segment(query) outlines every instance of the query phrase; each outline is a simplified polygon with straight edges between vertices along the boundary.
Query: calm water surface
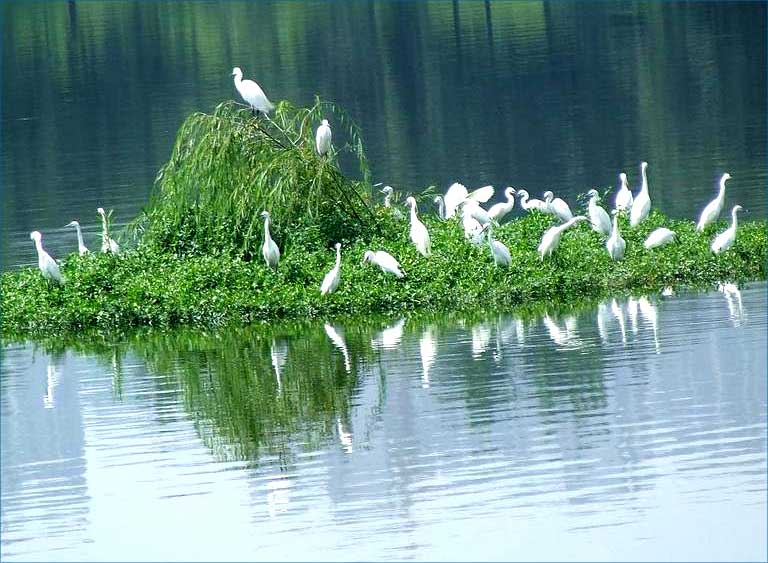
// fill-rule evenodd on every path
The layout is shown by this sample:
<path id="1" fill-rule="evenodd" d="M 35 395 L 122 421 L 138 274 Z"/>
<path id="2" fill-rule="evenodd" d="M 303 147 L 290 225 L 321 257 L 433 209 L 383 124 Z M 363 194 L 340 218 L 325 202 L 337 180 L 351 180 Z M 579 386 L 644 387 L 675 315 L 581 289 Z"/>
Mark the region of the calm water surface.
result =
<path id="1" fill-rule="evenodd" d="M 757 560 L 766 558 L 766 284 L 759 284 L 735 294 L 713 293 L 612 300 L 577 313 L 524 320 L 506 315 L 469 322 L 458 318 L 258 328 L 209 335 L 195 332 L 133 338 L 125 343 L 46 351 L 31 344 L 7 347 L 2 366 L 2 552 L 4 560 L 322 560 L 326 559 L 539 560 Z"/>

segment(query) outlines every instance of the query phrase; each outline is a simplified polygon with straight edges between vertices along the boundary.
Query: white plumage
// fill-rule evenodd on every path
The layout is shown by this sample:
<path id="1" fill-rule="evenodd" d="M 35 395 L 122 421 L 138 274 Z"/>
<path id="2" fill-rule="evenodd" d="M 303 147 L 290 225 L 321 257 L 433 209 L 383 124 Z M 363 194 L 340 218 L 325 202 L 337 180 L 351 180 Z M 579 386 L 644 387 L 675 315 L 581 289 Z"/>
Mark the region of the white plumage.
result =
<path id="1" fill-rule="evenodd" d="M 102 253 L 110 252 L 114 254 L 118 254 L 120 249 L 118 243 L 111 238 L 110 238 L 108 230 L 108 223 L 106 214 L 103 208 L 99 207 L 97 211 L 102 220 L 102 248 L 101 246 Z"/>
<path id="2" fill-rule="evenodd" d="M 642 182 L 640 191 L 634 199 L 630 212 L 630 226 L 635 227 L 646 218 L 649 214 L 651 206 L 651 201 L 649 195 L 647 176 L 646 170 L 648 165 L 648 162 L 641 162 L 641 168 Z"/>
<path id="3" fill-rule="evenodd" d="M 278 266 L 280 258 L 280 252 L 278 246 L 271 237 L 269 229 L 270 213 L 267 211 L 262 211 L 261 216 L 264 220 L 264 242 L 262 246 L 262 254 L 267 265 L 272 269 L 276 270 Z"/>
<path id="4" fill-rule="evenodd" d="M 431 241 L 426 227 L 419 219 L 417 215 L 417 206 L 415 198 L 410 196 L 406 199 L 406 203 L 410 206 L 410 238 L 420 253 L 425 257 L 429 257 L 431 253 Z"/>
<path id="5" fill-rule="evenodd" d="M 520 199 L 520 204 L 523 209 L 527 211 L 536 210 L 544 212 L 548 212 L 548 205 L 544 201 L 537 199 L 531 199 L 527 190 L 522 189 L 517 191 L 517 194 Z"/>
<path id="6" fill-rule="evenodd" d="M 630 210 L 633 204 L 633 196 L 631 191 L 628 186 L 627 176 L 623 171 L 619 176 L 621 185 L 615 197 L 615 208 L 617 211 Z"/>
<path id="7" fill-rule="evenodd" d="M 234 76 L 234 83 L 238 92 L 247 104 L 256 112 L 262 112 L 267 114 L 274 109 L 274 105 L 269 100 L 260 86 L 255 81 L 249 80 L 242 80 L 242 71 L 239 67 L 235 67 L 232 72 L 232 76 Z"/>
<path id="8" fill-rule="evenodd" d="M 505 190 L 506 202 L 495 203 L 488 211 L 488 214 L 492 220 L 499 222 L 514 208 L 515 198 L 515 189 L 511 187 L 507 187 Z"/>
<path id="9" fill-rule="evenodd" d="M 588 213 L 593 230 L 604 235 L 608 235 L 611 231 L 611 220 L 606 210 L 599 206 L 597 202 L 599 199 L 599 193 L 594 189 L 590 189 L 587 195 L 590 196 L 588 207 Z"/>
<path id="10" fill-rule="evenodd" d="M 440 194 L 434 197 L 434 202 L 437 206 L 437 211 L 438 217 L 442 220 L 446 220 L 446 211 L 444 199 Z"/>
<path id="11" fill-rule="evenodd" d="M 494 190 L 493 186 L 488 185 L 477 189 L 470 193 L 465 186 L 459 183 L 454 183 L 447 190 L 443 199 L 445 207 L 445 218 L 447 219 L 454 216 L 458 207 L 466 200 L 469 199 L 479 203 L 485 203 L 493 196 Z"/>
<path id="12" fill-rule="evenodd" d="M 90 252 L 84 243 L 80 225 L 77 220 L 73 220 L 65 226 L 75 226 L 78 242 L 78 251 L 81 256 Z"/>
<path id="13" fill-rule="evenodd" d="M 322 156 L 326 154 L 331 149 L 332 133 L 328 120 L 323 119 L 320 126 L 317 128 L 316 135 L 316 149 L 319 155 Z"/>
<path id="14" fill-rule="evenodd" d="M 609 254 L 613 260 L 620 260 L 624 257 L 626 246 L 626 242 L 621 236 L 618 226 L 618 215 L 614 213 L 611 235 L 606 241 L 606 247 Z"/>
<path id="15" fill-rule="evenodd" d="M 497 240 L 494 240 L 492 236 L 492 228 L 489 224 L 488 233 L 488 242 L 491 250 L 494 263 L 501 266 L 509 266 L 511 259 L 510 251 L 504 244 Z"/>
<path id="16" fill-rule="evenodd" d="M 699 232 L 703 231 L 708 225 L 717 220 L 717 219 L 722 211 L 724 204 L 726 181 L 731 178 L 730 173 L 724 173 L 720 181 L 718 195 L 712 201 L 707 204 L 701 213 L 696 229 Z"/>
<path id="17" fill-rule="evenodd" d="M 467 199 L 464 203 L 464 213 L 468 213 L 471 217 L 480 223 L 483 227 L 489 224 L 492 220 L 489 213 L 480 206 L 478 202 L 472 199 Z"/>
<path id="18" fill-rule="evenodd" d="M 653 231 L 647 238 L 644 243 L 644 248 L 649 249 L 659 247 L 671 242 L 676 235 L 676 233 L 667 228 L 661 227 Z"/>
<path id="19" fill-rule="evenodd" d="M 735 241 L 737 228 L 737 212 L 743 209 L 741 205 L 735 205 L 732 210 L 732 223 L 730 227 L 716 236 L 712 243 L 711 248 L 712 251 L 717 254 L 730 248 Z"/>
<path id="20" fill-rule="evenodd" d="M 554 194 L 550 191 L 546 191 L 544 194 L 545 202 L 547 206 L 547 212 L 559 218 L 563 222 L 569 221 L 573 216 L 568 204 L 560 198 L 554 198 Z"/>
<path id="21" fill-rule="evenodd" d="M 340 242 L 335 244 L 336 254 L 336 260 L 335 265 L 325 276 L 321 285 L 321 295 L 325 295 L 334 292 L 340 283 L 340 264 L 341 260 L 340 251 L 341 246 Z"/>
<path id="22" fill-rule="evenodd" d="M 588 219 L 584 216 L 575 216 L 561 225 L 555 226 L 548 229 L 544 234 L 538 248 L 538 251 L 542 260 L 553 253 L 559 245 L 561 237 L 565 230 L 579 222 Z"/>
<path id="23" fill-rule="evenodd" d="M 38 231 L 32 231 L 30 234 L 30 239 L 34 241 L 38 257 L 38 266 L 42 274 L 46 279 L 55 281 L 59 283 L 63 283 L 63 278 L 60 272 L 58 264 L 53 259 L 42 247 L 42 234 Z"/>
<path id="24" fill-rule="evenodd" d="M 364 253 L 363 262 L 368 261 L 378 266 L 383 272 L 392 274 L 399 278 L 404 277 L 404 272 L 402 271 L 398 262 L 392 255 L 385 251 L 376 251 L 374 252 L 369 250 Z"/>

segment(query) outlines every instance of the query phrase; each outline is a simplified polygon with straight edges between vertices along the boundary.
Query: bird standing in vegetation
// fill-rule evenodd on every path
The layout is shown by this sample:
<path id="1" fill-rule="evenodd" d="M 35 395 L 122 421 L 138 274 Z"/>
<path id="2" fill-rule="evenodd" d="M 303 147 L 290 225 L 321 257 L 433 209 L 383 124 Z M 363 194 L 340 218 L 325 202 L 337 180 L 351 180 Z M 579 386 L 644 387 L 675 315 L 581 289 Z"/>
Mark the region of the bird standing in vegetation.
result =
<path id="1" fill-rule="evenodd" d="M 319 155 L 322 156 L 328 153 L 331 147 L 332 136 L 332 132 L 327 119 L 323 119 L 320 126 L 317 128 L 315 140 L 316 140 L 316 149 Z"/>
<path id="2" fill-rule="evenodd" d="M 523 209 L 527 211 L 536 210 L 544 212 L 547 212 L 549 206 L 544 201 L 537 199 L 530 199 L 528 191 L 524 189 L 519 189 L 521 190 L 517 190 L 517 194 L 520 199 L 520 204 Z"/>
<path id="3" fill-rule="evenodd" d="M 597 203 L 599 199 L 599 193 L 594 189 L 590 189 L 587 194 L 590 198 L 588 206 L 588 211 L 593 230 L 604 235 L 608 235 L 611 231 L 611 219 L 607 212 L 601 207 Z"/>
<path id="4" fill-rule="evenodd" d="M 511 259 L 510 251 L 504 244 L 497 240 L 494 240 L 492 236 L 492 225 L 489 223 L 488 230 L 488 243 L 491 250 L 492 256 L 495 264 L 501 266 L 509 266 Z"/>
<path id="5" fill-rule="evenodd" d="M 624 257 L 626 246 L 626 242 L 621 236 L 618 226 L 618 211 L 614 211 L 611 235 L 606 241 L 606 247 L 609 254 L 613 260 L 620 260 Z"/>
<path id="6" fill-rule="evenodd" d="M 394 191 L 392 187 L 387 185 L 382 188 L 381 193 L 385 194 L 384 201 L 384 207 L 391 210 L 391 214 L 393 218 L 399 221 L 403 219 L 403 215 L 401 211 L 397 208 L 392 206 L 391 200 Z"/>
<path id="7" fill-rule="evenodd" d="M 109 236 L 107 216 L 103 208 L 99 207 L 97 211 L 102 220 L 102 253 L 110 252 L 114 254 L 118 254 L 120 249 L 118 244 Z"/>
<path id="8" fill-rule="evenodd" d="M 434 197 L 434 202 L 437 206 L 437 214 L 439 219 L 444 220 L 446 219 L 446 210 L 444 200 L 442 195 L 438 195 Z"/>
<path id="9" fill-rule="evenodd" d="M 544 234 L 538 247 L 538 251 L 542 260 L 553 253 L 559 245 L 561 237 L 565 230 L 579 222 L 588 219 L 584 216 L 575 216 L 561 225 L 555 226 L 548 229 Z"/>
<path id="10" fill-rule="evenodd" d="M 494 190 L 493 186 L 484 186 L 475 190 L 470 193 L 465 186 L 459 183 L 454 183 L 447 190 L 443 199 L 445 207 L 445 218 L 450 218 L 454 216 L 458 207 L 468 199 L 478 203 L 485 203 L 493 196 Z"/>
<path id="11" fill-rule="evenodd" d="M 392 255 L 385 251 L 376 251 L 374 252 L 369 250 L 364 253 L 363 262 L 368 261 L 378 266 L 383 272 L 392 274 L 399 278 L 404 277 L 404 272 L 402 271 L 398 262 Z"/>
<path id="12" fill-rule="evenodd" d="M 407 204 L 410 208 L 410 238 L 420 253 L 425 257 L 429 257 L 431 253 L 431 241 L 426 227 L 419 219 L 417 215 L 417 205 L 414 197 L 410 196 L 406 199 Z"/>
<path id="13" fill-rule="evenodd" d="M 81 256 L 90 252 L 84 243 L 80 225 L 77 220 L 73 220 L 65 226 L 75 226 L 78 242 L 78 251 Z"/>
<path id="14" fill-rule="evenodd" d="M 573 216 L 568 204 L 560 198 L 554 198 L 554 195 L 552 191 L 547 191 L 543 194 L 547 208 L 545 211 L 559 218 L 563 222 L 569 221 Z"/>
<path id="15" fill-rule="evenodd" d="M 267 211 L 263 211 L 260 216 L 264 219 L 264 242 L 262 246 L 262 254 L 267 265 L 276 271 L 280 258 L 280 252 L 278 246 L 271 237 L 269 229 L 270 213 Z"/>
<path id="16" fill-rule="evenodd" d="M 335 244 L 336 254 L 336 260 L 335 265 L 325 276 L 321 285 L 321 295 L 325 295 L 334 292 L 340 283 L 340 267 L 341 257 L 340 252 L 341 246 L 340 242 Z"/>
<path id="17" fill-rule="evenodd" d="M 633 204 L 633 198 L 632 193 L 628 186 L 627 177 L 626 173 L 623 172 L 619 174 L 620 184 L 621 184 L 615 198 L 615 208 L 617 211 L 630 210 Z"/>
<path id="18" fill-rule="evenodd" d="M 515 198 L 515 189 L 511 187 L 507 187 L 504 192 L 507 199 L 506 202 L 495 203 L 488 211 L 488 214 L 492 220 L 499 222 L 514 208 Z"/>
<path id="19" fill-rule="evenodd" d="M 43 276 L 48 280 L 52 280 L 58 283 L 63 283 L 63 278 L 60 272 L 58 264 L 53 259 L 42 247 L 42 234 L 38 231 L 32 231 L 30 234 L 30 239 L 34 241 L 38 257 L 38 266 Z"/>
<path id="20" fill-rule="evenodd" d="M 676 235 L 676 233 L 667 228 L 661 227 L 653 231 L 644 242 L 644 246 L 646 249 L 650 249 L 662 246 L 672 241 Z"/>
<path id="21" fill-rule="evenodd" d="M 743 209 L 741 205 L 735 205 L 732 210 L 732 223 L 730 227 L 716 236 L 711 245 L 711 250 L 716 254 L 726 250 L 732 246 L 736 238 L 737 224 L 737 212 Z"/>
<path id="22" fill-rule="evenodd" d="M 731 178 L 730 173 L 724 173 L 720 179 L 718 195 L 712 201 L 707 204 L 701 213 L 696 229 L 698 232 L 702 232 L 708 225 L 717 220 L 717 219 L 722 211 L 724 204 L 726 181 Z"/>
<path id="23" fill-rule="evenodd" d="M 269 100 L 259 85 L 255 81 L 249 80 L 242 80 L 242 71 L 239 67 L 235 67 L 232 71 L 235 86 L 238 92 L 244 100 L 251 108 L 253 113 L 256 115 L 260 112 L 267 114 L 274 109 L 274 105 Z"/>
<path id="24" fill-rule="evenodd" d="M 630 212 L 630 225 L 633 227 L 637 226 L 641 222 L 648 216 L 651 206 L 651 201 L 649 195 L 647 176 L 647 172 L 646 171 L 648 164 L 647 162 L 641 162 L 641 172 L 642 178 L 641 189 L 637 196 L 634 199 Z"/>

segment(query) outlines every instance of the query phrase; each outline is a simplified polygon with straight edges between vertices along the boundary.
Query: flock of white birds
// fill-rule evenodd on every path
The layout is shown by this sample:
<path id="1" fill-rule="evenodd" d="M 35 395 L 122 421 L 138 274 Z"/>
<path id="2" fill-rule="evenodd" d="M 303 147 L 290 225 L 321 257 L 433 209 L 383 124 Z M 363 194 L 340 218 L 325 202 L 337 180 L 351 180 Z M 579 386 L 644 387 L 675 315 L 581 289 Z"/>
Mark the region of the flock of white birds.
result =
<path id="1" fill-rule="evenodd" d="M 590 221 L 593 230 L 606 237 L 606 249 L 613 260 L 622 260 L 627 245 L 620 233 L 617 220 L 620 213 L 628 213 L 631 227 L 635 227 L 648 217 L 651 207 L 647 176 L 648 162 L 641 162 L 641 190 L 634 196 L 629 188 L 626 173 L 619 174 L 620 187 L 616 194 L 612 220 L 607 211 L 599 205 L 600 195 L 594 188 L 588 192 L 589 201 L 586 215 L 574 216 L 568 204 L 550 191 L 545 192 L 542 200 L 532 199 L 526 190 L 507 187 L 504 192 L 505 200 L 486 209 L 481 206 L 494 196 L 494 186 L 485 186 L 470 192 L 460 183 L 453 183 L 443 195 L 435 196 L 438 217 L 443 220 L 450 220 L 460 212 L 465 237 L 475 244 L 482 244 L 486 239 L 495 265 L 508 266 L 511 260 L 509 249 L 501 242 L 493 238 L 493 227 L 512 211 L 518 196 L 521 209 L 551 214 L 562 223 L 545 230 L 537 249 L 542 261 L 556 250 L 565 231 L 581 221 Z M 268 114 L 274 107 L 260 86 L 255 81 L 242 79 L 242 70 L 236 66 L 232 72 L 236 89 L 255 115 Z M 431 242 L 428 230 L 418 216 L 417 201 L 410 195 L 405 201 L 410 210 L 410 238 L 419 253 L 426 257 L 431 256 Z M 46 279 L 59 283 L 64 283 L 58 264 L 43 248 L 41 232 L 33 231 L 30 235 L 36 246 L 39 270 Z M 724 206 L 726 181 L 732 177 L 727 172 L 720 178 L 718 195 L 704 207 L 697 224 L 697 231 L 701 232 L 719 217 Z M 396 258 L 384 250 L 366 250 L 362 259 L 376 265 L 384 272 L 402 278 L 405 274 Z M 271 214 L 263 210 L 264 230 L 263 257 L 268 267 L 277 270 L 281 252 L 269 232 Z M 711 252 L 719 253 L 731 247 L 736 239 L 737 213 L 743 208 L 738 204 L 732 208 L 732 225 L 711 241 Z M 334 292 L 340 284 L 341 244 L 336 243 L 336 264 L 325 276 L 320 288 L 322 296 Z M 315 149 L 320 156 L 328 155 L 332 147 L 332 131 L 328 120 L 323 119 L 315 133 Z M 660 247 L 672 241 L 676 235 L 672 230 L 662 227 L 652 231 L 643 244 L 646 249 Z M 97 208 L 102 220 L 102 252 L 119 253 L 119 246 L 109 235 L 107 218 L 103 208 Z M 384 207 L 391 208 L 394 218 L 402 218 L 402 213 L 392 205 L 393 188 L 386 186 L 381 190 L 384 195 Z M 67 224 L 76 228 L 79 255 L 88 253 L 78 221 Z"/>

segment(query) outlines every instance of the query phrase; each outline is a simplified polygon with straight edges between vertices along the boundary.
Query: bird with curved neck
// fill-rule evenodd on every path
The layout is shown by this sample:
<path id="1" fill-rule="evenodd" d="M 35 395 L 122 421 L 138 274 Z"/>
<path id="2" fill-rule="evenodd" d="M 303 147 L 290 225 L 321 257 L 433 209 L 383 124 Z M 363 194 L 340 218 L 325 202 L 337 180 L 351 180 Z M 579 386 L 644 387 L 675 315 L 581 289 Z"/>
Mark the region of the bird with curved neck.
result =
<path id="1" fill-rule="evenodd" d="M 514 207 L 516 190 L 511 187 L 507 187 L 504 193 L 506 197 L 506 202 L 495 203 L 488 211 L 488 214 L 493 221 L 500 222 Z"/>
<path id="2" fill-rule="evenodd" d="M 340 269 L 341 257 L 340 252 L 341 246 L 340 242 L 335 244 L 336 254 L 336 260 L 335 265 L 325 276 L 321 285 L 321 295 L 325 295 L 334 292 L 340 283 Z"/>
<path id="3" fill-rule="evenodd" d="M 77 220 L 73 220 L 65 226 L 75 226 L 78 242 L 78 251 L 81 256 L 89 253 L 89 249 L 85 246 L 81 230 L 81 226 Z"/>
<path id="4" fill-rule="evenodd" d="M 634 227 L 640 224 L 649 214 L 651 207 L 651 201 L 649 195 L 647 176 L 647 162 L 641 162 L 641 172 L 642 178 L 641 189 L 637 196 L 634 199 L 630 212 L 630 225 Z"/>
<path id="5" fill-rule="evenodd" d="M 527 211 L 536 210 L 544 212 L 548 211 L 548 205 L 544 201 L 537 199 L 530 199 L 530 196 L 527 190 L 521 189 L 517 191 L 517 195 L 520 199 L 520 205 L 523 209 Z"/>
<path id="6" fill-rule="evenodd" d="M 610 237 L 606 241 L 606 247 L 609 254 L 613 260 L 620 260 L 624 257 L 626 244 L 619 231 L 618 222 L 618 211 L 614 211 L 613 214 L 612 229 Z"/>
<path id="7" fill-rule="evenodd" d="M 264 242 L 262 246 L 262 254 L 266 263 L 271 269 L 276 270 L 278 266 L 280 258 L 280 252 L 278 246 L 271 237 L 269 229 L 269 225 L 271 214 L 267 211 L 262 211 L 261 216 L 264 220 Z"/>
<path id="8" fill-rule="evenodd" d="M 118 254 L 120 249 L 118 244 L 109 236 L 107 215 L 102 207 L 98 207 L 97 211 L 102 220 L 102 248 L 101 246 L 102 253 L 110 252 L 114 254 Z"/>
<path id="9" fill-rule="evenodd" d="M 573 216 L 568 204 L 562 198 L 555 198 L 552 191 L 546 191 L 543 195 L 545 199 L 545 203 L 547 207 L 546 211 L 551 214 L 559 218 L 563 222 L 569 221 Z"/>
<path id="10" fill-rule="evenodd" d="M 392 255 L 385 251 L 376 251 L 374 252 L 369 250 L 364 253 L 363 264 L 367 261 L 377 265 L 383 272 L 392 274 L 399 278 L 403 278 L 405 274 L 401 269 L 400 265 L 396 259 Z"/>
<path id="11" fill-rule="evenodd" d="M 587 220 L 587 216 L 576 216 L 562 224 L 549 228 L 544 234 L 538 248 L 538 251 L 542 260 L 547 256 L 549 256 L 558 248 L 563 233 L 570 227 L 581 221 Z"/>
<path id="12" fill-rule="evenodd" d="M 319 155 L 322 156 L 328 153 L 331 147 L 332 137 L 332 132 L 327 119 L 323 119 L 320 126 L 317 128 L 316 135 L 316 149 Z"/>
<path id="13" fill-rule="evenodd" d="M 588 206 L 588 213 L 593 230 L 604 235 L 608 235 L 611 231 L 611 219 L 607 212 L 601 207 L 597 203 L 600 197 L 598 191 L 594 189 L 590 189 L 587 194 L 590 198 Z"/>
<path id="14" fill-rule="evenodd" d="M 64 283 L 64 279 L 60 272 L 59 266 L 53 259 L 44 249 L 42 245 L 42 234 L 38 231 L 32 231 L 30 234 L 30 239 L 34 241 L 36 250 L 38 255 L 38 266 L 44 278 L 50 281 L 54 281 L 58 283 Z"/>
<path id="15" fill-rule="evenodd" d="M 701 232 L 710 224 L 716 221 L 722 211 L 724 204 L 726 181 L 730 179 L 731 177 L 729 173 L 724 173 L 721 178 L 719 184 L 719 190 L 717 195 L 712 201 L 708 203 L 702 211 L 696 227 L 697 232 Z"/>
<path id="16" fill-rule="evenodd" d="M 251 107 L 253 113 L 257 116 L 260 112 L 267 114 L 274 109 L 274 105 L 269 100 L 259 85 L 255 81 L 242 79 L 243 73 L 239 67 L 233 68 L 231 76 L 233 76 L 236 89 L 245 102 Z"/>
<path id="17" fill-rule="evenodd" d="M 711 249 L 716 255 L 730 248 L 735 241 L 737 230 L 737 212 L 744 210 L 741 205 L 737 205 L 732 208 L 732 223 L 730 227 L 716 236 L 711 245 Z"/>
<path id="18" fill-rule="evenodd" d="M 405 200 L 410 209 L 410 238 L 420 253 L 425 257 L 429 257 L 431 253 L 431 243 L 429 234 L 425 225 L 420 220 L 417 215 L 417 205 L 414 197 L 410 196 Z"/>
<path id="19" fill-rule="evenodd" d="M 633 204 L 633 196 L 631 191 L 628 186 L 627 175 L 622 171 L 619 175 L 620 183 L 621 184 L 615 198 L 615 208 L 617 211 L 630 210 Z"/>
<path id="20" fill-rule="evenodd" d="M 499 266 L 509 266 L 511 259 L 510 251 L 504 244 L 497 240 L 493 239 L 492 232 L 492 224 L 489 223 L 487 231 L 488 242 L 492 255 L 495 264 Z"/>

